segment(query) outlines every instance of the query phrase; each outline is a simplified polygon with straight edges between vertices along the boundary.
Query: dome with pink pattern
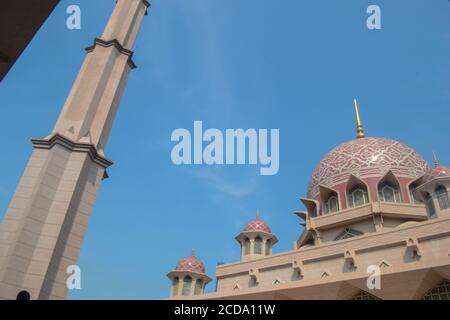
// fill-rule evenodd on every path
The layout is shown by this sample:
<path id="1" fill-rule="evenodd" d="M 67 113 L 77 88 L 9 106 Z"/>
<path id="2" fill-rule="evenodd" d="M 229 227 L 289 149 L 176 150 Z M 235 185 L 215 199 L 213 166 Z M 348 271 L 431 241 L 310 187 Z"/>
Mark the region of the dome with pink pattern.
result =
<path id="1" fill-rule="evenodd" d="M 253 231 L 260 232 L 271 233 L 270 227 L 269 227 L 267 223 L 258 218 L 254 220 L 253 220 L 246 224 L 245 229 L 244 227 L 244 232 L 249 232 Z"/>
<path id="2" fill-rule="evenodd" d="M 424 183 L 432 180 L 437 178 L 450 177 L 450 167 L 442 166 L 441 167 L 440 165 L 433 168 L 426 172 L 426 173 L 423 177 L 423 181 Z"/>
<path id="3" fill-rule="evenodd" d="M 314 199 L 320 194 L 319 185 L 331 188 L 346 182 L 352 174 L 358 178 L 383 177 L 389 170 L 397 177 L 404 177 L 410 179 L 415 179 L 425 174 L 429 169 L 427 162 L 413 149 L 397 141 L 385 138 L 380 138 L 369 137 L 365 138 L 355 139 L 340 145 L 329 152 L 320 162 L 312 174 L 308 189 L 308 198 Z"/>
<path id="4" fill-rule="evenodd" d="M 204 274 L 205 272 L 205 266 L 196 256 L 192 255 L 190 256 L 185 258 L 179 261 L 179 262 L 176 267 L 176 271 L 187 271 L 191 272 Z"/>

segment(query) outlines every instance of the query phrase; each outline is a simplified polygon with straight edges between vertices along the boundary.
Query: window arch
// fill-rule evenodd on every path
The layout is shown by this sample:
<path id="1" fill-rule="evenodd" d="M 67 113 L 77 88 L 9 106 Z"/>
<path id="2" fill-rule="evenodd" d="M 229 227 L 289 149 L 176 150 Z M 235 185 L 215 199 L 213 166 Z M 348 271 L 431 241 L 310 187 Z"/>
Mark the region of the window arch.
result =
<path id="1" fill-rule="evenodd" d="M 269 238 L 266 242 L 265 249 L 265 253 L 266 257 L 268 255 L 270 255 L 271 244 L 271 240 Z"/>
<path id="2" fill-rule="evenodd" d="M 438 200 L 438 201 L 440 209 L 443 210 L 450 208 L 450 203 L 449 196 L 447 190 L 444 186 L 440 185 L 436 188 L 435 192 Z"/>
<path id="3" fill-rule="evenodd" d="M 379 197 L 380 201 L 387 202 L 398 202 L 396 203 L 402 202 L 401 193 L 400 193 L 398 185 L 397 185 L 387 181 L 380 184 L 378 192 L 379 192 Z"/>
<path id="4" fill-rule="evenodd" d="M 339 211 L 339 204 L 338 197 L 336 193 L 332 193 L 325 202 L 324 205 L 324 213 L 327 214 Z"/>
<path id="5" fill-rule="evenodd" d="M 415 182 L 409 185 L 409 190 L 411 201 L 411 203 L 418 204 L 420 204 L 424 202 L 420 199 L 418 197 L 415 191 L 415 190 L 417 187 L 417 183 Z"/>
<path id="6" fill-rule="evenodd" d="M 197 279 L 195 283 L 195 286 L 194 295 L 197 295 L 202 294 L 203 290 L 203 283 L 201 279 Z"/>
<path id="7" fill-rule="evenodd" d="M 192 276 L 191 278 L 188 274 L 184 279 L 183 283 L 182 294 L 184 296 L 189 296 L 191 292 L 192 282 Z"/>
<path id="8" fill-rule="evenodd" d="M 178 294 L 179 286 L 179 282 L 180 282 L 178 277 L 175 277 L 173 281 L 173 287 L 172 294 L 173 296 L 177 296 Z"/>
<path id="9" fill-rule="evenodd" d="M 262 254 L 262 249 L 263 241 L 261 237 L 259 236 L 257 236 L 254 241 L 254 254 Z"/>
<path id="10" fill-rule="evenodd" d="M 363 235 L 363 233 L 357 230 L 352 229 L 350 228 L 346 228 L 345 230 L 338 235 L 335 239 L 335 241 L 342 240 L 350 238 L 357 236 Z"/>
<path id="11" fill-rule="evenodd" d="M 381 300 L 381 299 L 373 295 L 372 295 L 365 291 L 361 290 L 359 293 L 354 296 L 351 300 Z"/>
<path id="12" fill-rule="evenodd" d="M 250 249 L 251 243 L 249 238 L 245 238 L 244 243 L 244 255 L 249 255 L 250 253 Z"/>
<path id="13" fill-rule="evenodd" d="M 436 212 L 432 196 L 428 193 L 426 193 L 424 198 L 425 200 L 425 204 L 427 212 L 429 217 L 434 217 L 436 214 Z"/>
<path id="14" fill-rule="evenodd" d="M 258 285 L 257 279 L 254 277 L 250 277 L 249 283 L 249 287 L 251 288 L 253 287 L 257 287 Z"/>
<path id="15" fill-rule="evenodd" d="M 31 300 L 31 296 L 29 292 L 25 290 L 21 291 L 17 294 L 16 300 L 22 301 L 27 300 Z"/>
<path id="16" fill-rule="evenodd" d="M 446 280 L 434 288 L 424 295 L 423 300 L 450 300 L 450 282 Z"/>
<path id="17" fill-rule="evenodd" d="M 368 192 L 366 187 L 362 184 L 358 184 L 349 189 L 348 194 L 348 206 L 351 207 L 355 207 L 363 205 L 369 202 Z"/>

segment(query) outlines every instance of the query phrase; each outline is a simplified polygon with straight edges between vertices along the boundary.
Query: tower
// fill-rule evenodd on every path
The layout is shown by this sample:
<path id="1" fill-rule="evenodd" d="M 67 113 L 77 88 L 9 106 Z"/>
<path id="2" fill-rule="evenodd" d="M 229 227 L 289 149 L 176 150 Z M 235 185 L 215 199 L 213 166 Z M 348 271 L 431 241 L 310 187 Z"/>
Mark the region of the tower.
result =
<path id="1" fill-rule="evenodd" d="M 271 232 L 270 228 L 267 223 L 261 220 L 258 212 L 256 215 L 256 219 L 251 221 L 246 225 L 244 229 L 235 239 L 240 243 L 241 247 L 241 261 L 246 261 L 260 258 L 261 257 L 267 256 L 272 254 L 272 246 L 278 242 L 277 237 Z"/>
<path id="2" fill-rule="evenodd" d="M 87 48 L 87 55 L 52 133 L 43 139 L 33 139 L 33 152 L 11 202 L 4 220 L 0 227 L 0 299 L 14 299 L 25 296 L 34 299 L 64 299 L 67 293 L 66 279 L 68 266 L 75 265 L 100 183 L 107 176 L 106 169 L 113 163 L 106 157 L 104 152 L 112 126 L 130 71 L 135 68 L 131 50 L 144 16 L 150 4 L 145 0 L 117 0 L 115 8 L 102 36 L 96 39 L 91 47 Z"/>
<path id="3" fill-rule="evenodd" d="M 193 250 L 191 255 L 179 261 L 174 271 L 171 271 L 167 276 L 172 282 L 171 292 L 170 297 L 179 297 L 177 296 L 185 297 L 197 295 L 203 295 L 205 287 L 212 279 L 206 274 L 204 265 L 196 256 L 194 250 Z"/>

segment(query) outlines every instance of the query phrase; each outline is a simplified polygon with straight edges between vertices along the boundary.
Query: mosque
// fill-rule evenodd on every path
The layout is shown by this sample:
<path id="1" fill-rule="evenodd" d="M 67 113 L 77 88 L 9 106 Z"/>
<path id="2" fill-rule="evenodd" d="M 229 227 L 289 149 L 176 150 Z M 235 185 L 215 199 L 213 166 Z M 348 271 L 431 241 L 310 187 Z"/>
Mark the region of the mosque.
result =
<path id="1" fill-rule="evenodd" d="M 420 154 L 413 149 L 395 140 L 384 138 L 366 137 L 361 124 L 357 103 L 355 98 L 357 138 L 342 144 L 330 151 L 318 164 L 311 176 L 306 197 L 299 198 L 307 210 L 294 213 L 304 220 L 304 229 L 291 251 L 273 254 L 271 250 L 278 240 L 268 224 L 259 218 L 249 222 L 235 238 L 239 245 L 241 253 L 240 262 L 216 265 L 216 288 L 214 292 L 205 294 L 205 286 L 213 279 L 206 274 L 204 265 L 195 254 L 181 260 L 167 276 L 171 282 L 170 299 L 292 299 L 367 300 L 402 299 L 450 300 L 450 167 L 440 165 L 436 157 L 434 167 L 430 167 Z"/>
<path id="2" fill-rule="evenodd" d="M 206 272 L 204 265 L 194 254 L 180 261 L 168 277 L 171 282 L 171 299 L 416 299 L 450 300 L 450 167 L 441 166 L 436 159 L 433 169 L 416 151 L 401 143 L 390 139 L 365 137 L 355 100 L 357 138 L 336 147 L 321 160 L 311 177 L 307 196 L 300 199 L 307 210 L 295 212 L 304 222 L 304 229 L 291 251 L 273 254 L 272 247 L 279 241 L 268 224 L 258 218 L 248 223 L 236 237 L 242 254 L 239 262 L 220 265 L 216 268 L 216 291 L 205 294 L 205 286 L 213 280 Z M 86 57 L 53 129 L 47 136 L 32 139 L 33 150 L 0 227 L 0 300 L 66 299 L 68 270 L 76 264 L 99 188 L 109 176 L 107 170 L 113 163 L 107 156 L 106 147 L 129 75 L 135 68 L 133 46 L 150 4 L 147 0 L 118 0 L 103 33 L 86 50 Z M 0 62 L 7 65 L 0 68 L 0 80 L 10 68 L 38 26 L 58 1 L 40 1 L 48 6 L 40 7 L 40 17 L 24 29 L 26 37 L 19 43 L 11 43 L 7 51 L 0 53 Z"/>

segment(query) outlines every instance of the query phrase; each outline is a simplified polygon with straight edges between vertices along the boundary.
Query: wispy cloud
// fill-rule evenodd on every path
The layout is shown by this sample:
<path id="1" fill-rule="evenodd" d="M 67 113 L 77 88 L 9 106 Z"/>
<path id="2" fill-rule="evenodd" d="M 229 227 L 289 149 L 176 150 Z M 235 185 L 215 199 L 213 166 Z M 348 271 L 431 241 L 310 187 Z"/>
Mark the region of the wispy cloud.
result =
<path id="1" fill-rule="evenodd" d="M 258 187 L 258 183 L 256 178 L 244 178 L 240 177 L 239 181 L 233 181 L 221 171 L 210 168 L 203 168 L 200 170 L 189 170 L 193 177 L 203 180 L 207 185 L 219 192 L 225 195 L 236 198 L 240 198 L 245 197 L 254 193 Z"/>

